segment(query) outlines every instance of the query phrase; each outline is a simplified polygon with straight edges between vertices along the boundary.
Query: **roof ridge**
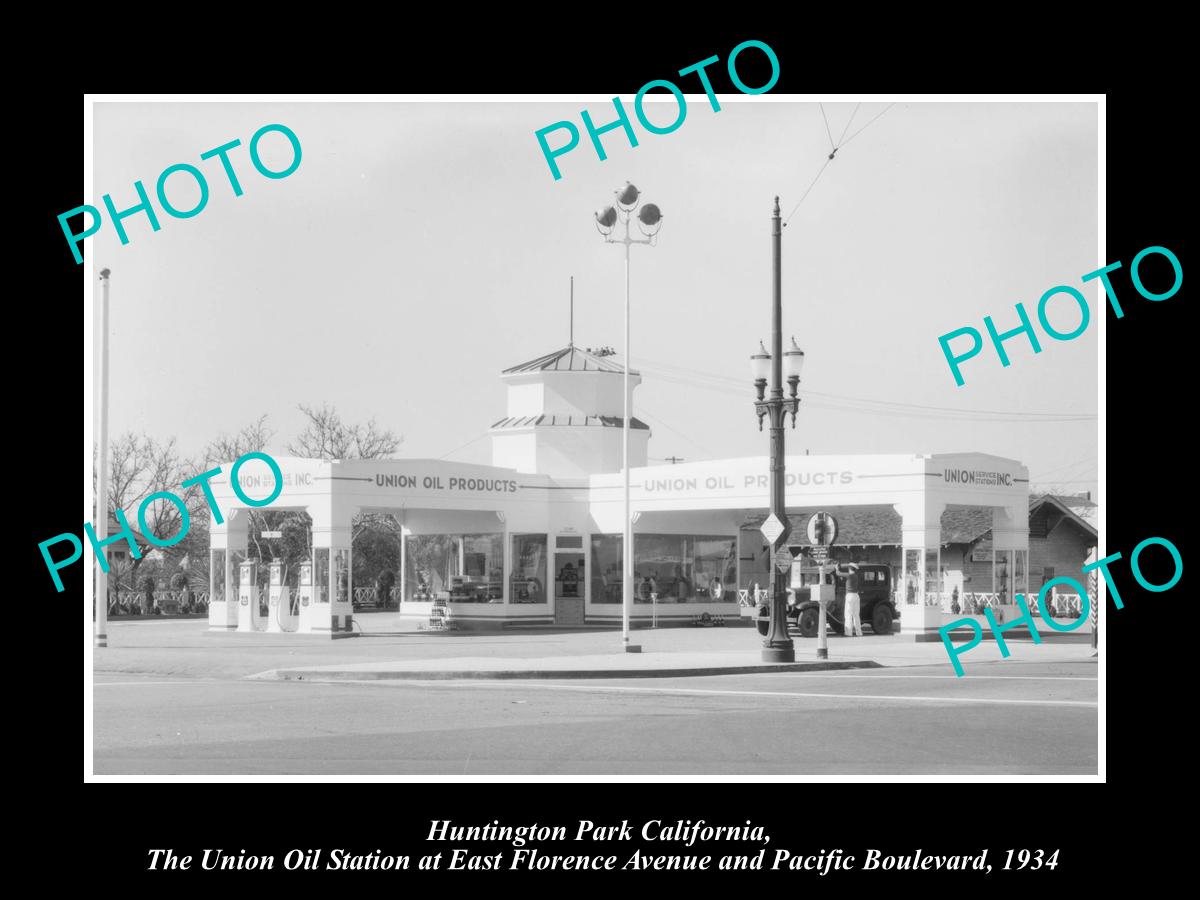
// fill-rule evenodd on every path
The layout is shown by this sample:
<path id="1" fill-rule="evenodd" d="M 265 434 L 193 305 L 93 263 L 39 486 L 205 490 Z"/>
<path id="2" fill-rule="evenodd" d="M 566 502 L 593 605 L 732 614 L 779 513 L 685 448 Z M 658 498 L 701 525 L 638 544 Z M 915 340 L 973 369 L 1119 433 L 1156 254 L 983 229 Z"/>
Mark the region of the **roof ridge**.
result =
<path id="1" fill-rule="evenodd" d="M 579 371 L 621 374 L 625 372 L 625 365 L 610 361 L 608 356 L 603 357 L 569 343 L 567 346 L 559 350 L 502 370 L 503 375 L 545 371 Z M 630 375 L 638 375 L 637 370 L 629 369 Z M 567 364 L 561 365 L 565 357 Z"/>

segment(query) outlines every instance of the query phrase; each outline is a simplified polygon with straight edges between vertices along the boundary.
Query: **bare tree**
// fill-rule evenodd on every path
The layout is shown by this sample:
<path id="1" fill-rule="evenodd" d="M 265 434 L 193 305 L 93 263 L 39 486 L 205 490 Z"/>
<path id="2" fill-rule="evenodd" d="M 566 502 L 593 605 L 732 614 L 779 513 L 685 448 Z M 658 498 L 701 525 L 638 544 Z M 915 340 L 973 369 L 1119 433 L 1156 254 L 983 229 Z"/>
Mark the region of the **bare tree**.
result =
<path id="1" fill-rule="evenodd" d="M 289 452 L 297 456 L 319 459 L 377 459 L 391 457 L 404 439 L 390 430 L 379 428 L 374 418 L 363 424 L 346 424 L 341 418 L 336 409 L 326 404 L 319 409 L 301 404 L 299 408 L 309 420 L 307 427 L 288 448 Z"/>
<path id="2" fill-rule="evenodd" d="M 255 421 L 232 434 L 222 434 L 208 444 L 203 452 L 205 470 L 222 463 L 232 462 L 249 452 L 263 452 L 274 436 L 274 430 L 267 426 L 268 415 L 264 414 Z"/>
<path id="3" fill-rule="evenodd" d="M 257 420 L 230 434 L 221 434 L 207 445 L 203 452 L 205 470 L 235 461 L 246 454 L 253 452 L 265 452 L 275 433 L 267 424 L 268 416 L 264 413 Z M 265 530 L 279 530 L 286 518 L 289 522 L 295 514 L 291 512 L 250 509 L 248 513 L 248 539 L 253 546 L 255 559 L 264 561 L 269 558 L 266 551 L 277 549 L 268 544 L 266 549 L 260 533 Z"/>
<path id="4" fill-rule="evenodd" d="M 133 529 L 160 539 L 169 539 L 178 534 L 182 525 L 182 513 L 177 505 L 169 500 L 157 499 L 142 507 L 143 502 L 153 495 L 161 492 L 174 494 L 184 500 L 190 521 L 194 522 L 207 506 L 198 488 L 181 488 L 181 483 L 196 474 L 193 463 L 181 457 L 174 438 L 160 442 L 148 436 L 127 433 L 112 440 L 109 450 L 109 479 L 106 515 L 115 520 L 115 511 L 120 510 Z M 114 565 L 112 573 L 115 584 L 125 583 L 128 588 L 135 588 L 137 572 L 146 557 L 135 558 L 130 554 L 128 566 Z M 93 483 L 95 488 L 96 470 L 93 466 Z M 93 509 L 93 517 L 98 516 L 100 511 Z M 172 548 L 163 548 L 166 554 Z"/>
<path id="5" fill-rule="evenodd" d="M 292 454 L 303 457 L 323 459 L 378 459 L 393 456 L 403 439 L 389 429 L 380 428 L 373 418 L 364 424 L 348 424 L 342 420 L 336 409 L 326 404 L 319 408 L 303 405 L 299 407 L 308 419 L 307 427 L 288 448 Z M 358 572 L 373 571 L 381 566 L 369 548 L 392 540 L 398 545 L 402 539 L 398 521 L 390 514 L 366 513 L 356 517 L 351 542 Z M 360 558 L 360 550 L 373 560 L 369 565 L 366 557 Z"/>

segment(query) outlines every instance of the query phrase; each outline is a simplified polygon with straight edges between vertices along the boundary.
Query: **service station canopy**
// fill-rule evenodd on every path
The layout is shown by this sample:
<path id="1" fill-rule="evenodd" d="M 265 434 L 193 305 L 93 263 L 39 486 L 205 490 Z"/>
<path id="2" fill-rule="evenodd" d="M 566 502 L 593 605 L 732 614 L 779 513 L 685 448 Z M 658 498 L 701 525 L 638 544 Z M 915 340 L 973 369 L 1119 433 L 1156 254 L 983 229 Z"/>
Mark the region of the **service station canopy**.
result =
<path id="1" fill-rule="evenodd" d="M 315 544 L 326 544 L 319 536 L 328 533 L 338 545 L 359 512 L 413 509 L 492 511 L 508 520 L 508 530 L 557 531 L 562 527 L 599 532 L 621 532 L 623 479 L 619 473 L 576 478 L 558 478 L 497 467 L 432 460 L 317 460 L 275 456 L 283 477 L 283 490 L 270 508 L 304 508 L 313 519 Z M 958 454 L 797 456 L 787 458 L 786 505 L 798 507 L 890 505 L 903 517 L 904 544 L 933 547 L 939 542 L 940 515 L 948 504 L 996 509 L 996 546 L 1027 547 L 1028 469 L 1014 460 L 979 453 Z M 631 502 L 633 513 L 765 510 L 769 507 L 768 460 L 763 456 L 640 468 L 632 470 Z M 252 498 L 269 497 L 275 482 L 267 463 L 251 459 L 242 466 L 238 476 L 243 492 Z M 231 489 L 228 464 L 211 483 L 219 508 L 225 511 L 247 508 Z M 213 525 L 214 534 L 244 526 L 245 517 L 234 514 L 221 526 Z"/>

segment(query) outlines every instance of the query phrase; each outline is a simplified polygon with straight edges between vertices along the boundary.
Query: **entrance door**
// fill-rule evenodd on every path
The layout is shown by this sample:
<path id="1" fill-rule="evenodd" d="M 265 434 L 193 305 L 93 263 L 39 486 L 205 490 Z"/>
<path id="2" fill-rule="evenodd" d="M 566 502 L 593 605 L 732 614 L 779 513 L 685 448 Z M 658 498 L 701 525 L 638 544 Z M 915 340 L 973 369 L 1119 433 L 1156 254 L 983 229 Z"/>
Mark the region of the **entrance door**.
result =
<path id="1" fill-rule="evenodd" d="M 555 556 L 555 571 L 554 575 L 555 593 L 554 597 L 555 625 L 584 625 L 585 571 L 583 554 L 574 552 L 557 552 Z"/>

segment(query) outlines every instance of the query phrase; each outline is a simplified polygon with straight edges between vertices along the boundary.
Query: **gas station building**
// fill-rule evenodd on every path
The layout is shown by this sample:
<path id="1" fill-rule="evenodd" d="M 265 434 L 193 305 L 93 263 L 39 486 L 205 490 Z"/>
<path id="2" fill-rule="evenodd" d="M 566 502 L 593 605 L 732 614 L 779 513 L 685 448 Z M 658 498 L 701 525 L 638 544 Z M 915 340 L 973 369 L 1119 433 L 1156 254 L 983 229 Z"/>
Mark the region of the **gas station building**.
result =
<path id="1" fill-rule="evenodd" d="M 496 628 L 515 624 L 620 625 L 622 609 L 622 366 L 612 358 L 571 346 L 502 372 L 507 388 L 507 414 L 491 426 L 492 466 L 424 459 L 334 460 L 274 457 L 282 472 L 283 490 L 268 508 L 303 510 L 311 519 L 312 558 L 291 573 L 272 565 L 268 615 L 262 617 L 256 598 L 258 561 L 247 560 L 249 506 L 234 493 L 227 466 L 210 482 L 224 521 L 211 523 L 209 628 L 219 630 L 298 632 L 342 636 L 353 632 L 352 531 L 356 516 L 369 513 L 394 515 L 400 531 L 399 617 L 428 619 L 437 601 L 462 628 Z M 858 542 L 857 559 L 893 563 L 902 630 L 920 632 L 940 627 L 953 573 L 946 563 L 943 524 L 961 510 L 990 516 L 990 588 L 1002 604 L 1029 590 L 1029 475 L 1020 462 L 979 452 L 937 454 L 788 456 L 786 497 L 794 545 L 807 543 L 800 511 L 882 511 L 900 523 L 894 541 Z M 756 585 L 768 586 L 773 559 L 758 527 L 769 508 L 766 456 L 648 467 L 649 428 L 635 418 L 631 423 L 631 505 L 635 545 L 633 623 L 692 621 L 699 613 L 735 617 Z M 240 488 L 253 499 L 271 495 L 276 479 L 265 462 L 250 459 L 239 470 Z M 641 378 L 630 372 L 631 391 Z"/>

